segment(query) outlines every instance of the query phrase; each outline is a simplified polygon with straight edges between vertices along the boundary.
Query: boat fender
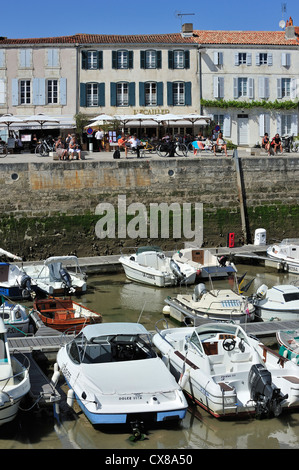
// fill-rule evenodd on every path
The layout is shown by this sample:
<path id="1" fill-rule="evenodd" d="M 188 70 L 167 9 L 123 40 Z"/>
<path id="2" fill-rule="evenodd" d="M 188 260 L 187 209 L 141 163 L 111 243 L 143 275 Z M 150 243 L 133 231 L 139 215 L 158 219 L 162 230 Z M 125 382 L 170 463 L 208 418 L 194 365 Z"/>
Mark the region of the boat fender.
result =
<path id="1" fill-rule="evenodd" d="M 170 306 L 167 305 L 163 307 L 162 313 L 166 316 L 170 316 Z"/>
<path id="2" fill-rule="evenodd" d="M 59 371 L 55 371 L 52 376 L 51 381 L 50 381 L 52 386 L 55 387 L 56 387 L 57 384 L 60 376 L 60 372 Z"/>
<path id="3" fill-rule="evenodd" d="M 71 389 L 69 389 L 67 395 L 67 403 L 69 407 L 73 407 L 74 403 L 74 391 Z"/>
<path id="4" fill-rule="evenodd" d="M 190 373 L 190 369 L 186 369 L 184 373 L 180 376 L 179 382 L 178 382 L 181 388 L 184 389 L 184 388 L 186 384 L 189 379 Z"/>

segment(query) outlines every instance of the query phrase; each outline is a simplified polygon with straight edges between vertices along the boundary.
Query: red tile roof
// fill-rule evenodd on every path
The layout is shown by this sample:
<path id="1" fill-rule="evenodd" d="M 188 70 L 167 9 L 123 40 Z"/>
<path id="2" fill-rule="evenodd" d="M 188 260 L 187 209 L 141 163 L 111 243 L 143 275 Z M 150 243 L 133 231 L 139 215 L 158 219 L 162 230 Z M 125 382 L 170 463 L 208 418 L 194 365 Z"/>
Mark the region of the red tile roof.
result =
<path id="1" fill-rule="evenodd" d="M 285 39 L 285 31 L 194 31 L 194 35 L 196 36 L 195 41 L 201 44 L 228 44 L 233 45 L 235 44 L 242 45 L 298 45 L 299 27 L 295 28 L 296 39 Z"/>
<path id="2" fill-rule="evenodd" d="M 183 37 L 180 33 L 144 35 L 107 35 L 85 34 L 76 34 L 72 36 L 68 36 L 41 38 L 32 38 L 18 39 L 0 38 L 0 45 L 28 45 L 51 44 L 77 44 L 81 45 L 88 44 L 101 44 L 106 45 L 121 44 L 125 45 L 134 44 L 195 44 L 212 45 L 216 44 L 241 45 L 279 45 L 294 46 L 299 44 L 299 27 L 295 27 L 296 39 L 285 39 L 285 31 L 209 31 L 193 30 L 193 36 Z"/>

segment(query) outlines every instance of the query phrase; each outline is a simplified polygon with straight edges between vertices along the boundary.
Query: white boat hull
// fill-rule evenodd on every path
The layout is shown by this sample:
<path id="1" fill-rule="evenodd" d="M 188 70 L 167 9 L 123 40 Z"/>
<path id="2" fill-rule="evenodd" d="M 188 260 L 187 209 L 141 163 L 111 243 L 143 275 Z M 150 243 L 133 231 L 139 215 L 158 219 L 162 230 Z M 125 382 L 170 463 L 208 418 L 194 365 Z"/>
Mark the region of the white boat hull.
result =
<path id="1" fill-rule="evenodd" d="M 285 408 L 297 408 L 299 404 L 299 369 L 297 365 L 280 356 L 253 338 L 245 339 L 244 349 L 235 351 L 222 349 L 221 343 L 226 341 L 228 337 L 238 339 L 225 331 L 235 326 L 216 326 L 220 332 L 224 330 L 224 334 L 219 333 L 220 344 L 214 340 L 212 324 L 208 324 L 200 328 L 206 328 L 205 342 L 200 344 L 205 347 L 202 353 L 198 352 L 199 346 L 191 347 L 190 339 L 193 328 L 175 328 L 162 331 L 154 336 L 153 341 L 156 346 L 161 352 L 163 360 L 185 392 L 192 399 L 201 407 L 217 418 L 246 416 L 259 413 L 259 406 L 254 395 L 253 380 L 250 384 L 252 370 L 259 368 L 271 375 L 271 382 L 277 391 L 277 396 L 273 395 L 273 412 L 276 417 Z M 275 401 L 279 395 L 279 401 Z M 186 342 L 190 345 L 186 347 Z M 238 340 L 235 347 L 237 348 Z"/>
<path id="2" fill-rule="evenodd" d="M 268 309 L 261 307 L 256 307 L 257 312 L 258 316 L 260 316 L 263 321 L 270 321 L 274 320 L 283 321 L 298 321 L 299 319 L 299 311 L 277 310 Z"/>
<path id="3" fill-rule="evenodd" d="M 92 335 L 92 340 L 86 347 L 82 356 L 79 349 L 78 364 L 71 359 L 72 355 L 72 347 L 76 344 L 75 340 L 60 349 L 57 355 L 57 363 L 79 405 L 92 424 L 126 424 L 137 419 L 161 422 L 171 419 L 180 420 L 184 418 L 187 408 L 187 403 L 182 391 L 159 357 L 150 355 L 146 345 L 135 339 L 136 333 L 126 334 L 108 334 L 99 336 L 95 332 L 107 331 L 111 324 L 98 325 L 85 327 L 80 334 L 80 342 L 87 329 Z M 118 331 L 123 331 L 127 328 L 127 324 L 117 324 Z M 98 340 L 102 336 L 103 340 Z"/>
<path id="4" fill-rule="evenodd" d="M 12 364 L 14 377 L 7 381 L 6 385 L 2 389 L 2 383 L 0 380 L 0 426 L 14 420 L 18 412 L 20 403 L 23 397 L 29 392 L 30 388 L 29 371 L 23 371 L 21 364 L 14 358 L 12 358 Z M 23 375 L 22 379 L 19 374 Z"/>
<path id="5" fill-rule="evenodd" d="M 133 281 L 158 287 L 168 287 L 178 285 L 179 282 L 177 277 L 171 272 L 157 270 L 151 267 L 142 266 L 137 263 L 133 261 L 130 261 L 128 257 L 121 257 L 120 261 L 122 264 L 127 278 Z M 183 281 L 184 284 L 194 284 L 196 277 L 196 270 L 190 269 L 191 273 L 186 275 L 185 279 Z"/>

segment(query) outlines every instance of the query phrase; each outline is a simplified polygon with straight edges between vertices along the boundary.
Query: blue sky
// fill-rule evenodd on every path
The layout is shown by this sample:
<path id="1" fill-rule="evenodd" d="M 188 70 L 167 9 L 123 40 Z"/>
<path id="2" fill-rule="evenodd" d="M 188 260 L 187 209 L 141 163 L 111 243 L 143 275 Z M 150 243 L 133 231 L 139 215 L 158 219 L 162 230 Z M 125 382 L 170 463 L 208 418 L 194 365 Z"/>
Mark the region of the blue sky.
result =
<path id="1" fill-rule="evenodd" d="M 275 31 L 279 30 L 279 23 L 283 16 L 285 20 L 292 16 L 295 25 L 299 25 L 299 0 L 246 0 L 242 2 L 238 0 L 144 0 L 94 0 L 90 1 L 74 0 L 52 0 L 45 2 L 38 0 L 13 0 L 13 9 L 10 2 L 3 2 L 1 9 L 1 30 L 0 35 L 15 38 L 45 37 L 71 35 L 78 33 L 109 34 L 154 34 L 179 32 L 181 28 L 181 22 L 193 23 L 194 29 L 219 30 L 262 30 Z M 192 13 L 195 15 L 179 17 L 177 13 L 184 14 Z M 282 12 L 282 5 L 286 5 L 286 13 Z"/>

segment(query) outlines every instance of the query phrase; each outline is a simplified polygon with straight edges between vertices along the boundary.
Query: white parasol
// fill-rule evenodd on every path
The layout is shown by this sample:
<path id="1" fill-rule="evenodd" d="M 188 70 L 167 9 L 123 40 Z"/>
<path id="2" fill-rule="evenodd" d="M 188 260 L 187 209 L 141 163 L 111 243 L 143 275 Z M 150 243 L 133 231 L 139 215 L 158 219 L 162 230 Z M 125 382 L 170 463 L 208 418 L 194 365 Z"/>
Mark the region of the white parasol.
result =
<path id="1" fill-rule="evenodd" d="M 48 122 L 52 122 L 59 123 L 60 121 L 60 120 L 52 116 L 49 116 L 42 113 L 38 113 L 40 114 L 33 115 L 29 117 L 24 119 L 24 122 L 28 123 L 32 122 L 36 122 L 40 124 L 42 130 L 44 124 Z"/>
<path id="2" fill-rule="evenodd" d="M 0 125 L 6 125 L 7 127 L 8 132 L 10 127 L 10 126 L 14 124 L 19 124 L 24 122 L 24 120 L 15 116 L 14 116 L 11 114 L 5 114 L 0 117 Z"/>

